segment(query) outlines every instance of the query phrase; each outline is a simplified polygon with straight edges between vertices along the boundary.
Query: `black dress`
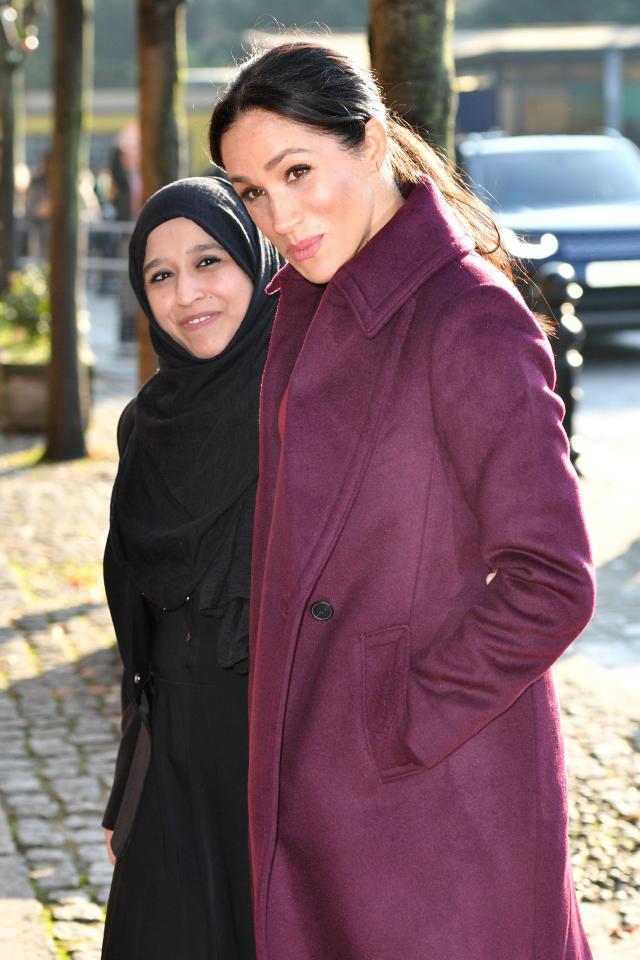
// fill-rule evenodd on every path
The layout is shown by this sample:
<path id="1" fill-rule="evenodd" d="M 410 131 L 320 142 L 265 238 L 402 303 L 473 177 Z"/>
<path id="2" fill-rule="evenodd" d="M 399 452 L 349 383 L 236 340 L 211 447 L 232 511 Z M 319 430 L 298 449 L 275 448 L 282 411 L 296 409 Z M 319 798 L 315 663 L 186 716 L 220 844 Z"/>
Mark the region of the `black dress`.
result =
<path id="1" fill-rule="evenodd" d="M 116 864 L 109 901 L 102 960 L 254 960 L 254 951 L 248 856 L 246 794 L 247 768 L 247 676 L 221 667 L 216 660 L 216 618 L 199 614 L 196 596 L 181 608 L 167 613 L 149 603 L 153 618 L 152 657 L 153 673 L 151 719 L 152 741 L 151 759 L 130 843 Z"/>

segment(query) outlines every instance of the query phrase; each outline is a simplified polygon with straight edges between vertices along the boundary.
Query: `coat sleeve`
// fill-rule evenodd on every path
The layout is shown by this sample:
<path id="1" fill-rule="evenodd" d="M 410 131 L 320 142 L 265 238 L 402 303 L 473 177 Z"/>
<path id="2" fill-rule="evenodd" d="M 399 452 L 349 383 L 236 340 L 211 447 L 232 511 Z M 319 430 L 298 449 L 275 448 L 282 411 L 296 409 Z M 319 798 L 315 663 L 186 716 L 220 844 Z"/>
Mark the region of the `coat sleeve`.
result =
<path id="1" fill-rule="evenodd" d="M 435 426 L 453 479 L 475 518 L 487 574 L 496 571 L 482 595 L 452 631 L 440 637 L 412 663 L 408 696 L 407 743 L 421 763 L 432 767 L 502 713 L 547 670 L 584 627 L 592 615 L 594 599 L 593 570 L 575 471 L 570 463 L 568 445 L 562 425 L 563 404 L 553 392 L 555 375 L 551 350 L 537 323 L 515 291 L 486 283 L 458 295 L 438 319 L 428 370 Z"/>
<path id="2" fill-rule="evenodd" d="M 109 541 L 107 541 L 104 565 L 105 587 L 123 665 L 121 692 L 122 707 L 121 738 L 116 760 L 114 779 L 102 822 L 103 827 L 113 830 L 112 849 L 117 857 L 123 853 L 129 841 L 145 781 L 150 758 L 151 740 L 149 721 L 149 643 L 150 631 L 147 611 L 144 600 L 113 555 Z M 136 683 L 136 674 L 141 682 Z"/>
<path id="3" fill-rule="evenodd" d="M 140 732 L 140 726 L 141 722 L 136 705 L 127 699 L 124 690 L 125 682 L 123 677 L 121 737 L 116 760 L 113 782 L 102 821 L 102 826 L 108 829 L 114 830 L 118 813 L 121 806 L 129 774 L 131 770 L 137 742 Z"/>
<path id="4" fill-rule="evenodd" d="M 148 625 L 143 599 L 134 588 L 124 569 L 116 562 L 109 539 L 106 545 L 103 565 L 105 588 L 123 664 L 121 688 L 121 738 L 117 755 L 113 782 L 102 823 L 105 828 L 122 832 L 127 840 L 140 797 L 148 762 L 149 734 L 140 704 L 140 690 L 136 689 L 134 678 L 137 672 L 144 678 L 147 672 L 147 647 Z M 134 425 L 134 399 L 124 409 L 118 423 L 117 434 L 119 453 L 122 454 Z M 123 810 L 128 822 L 123 824 Z M 112 844 L 117 856 L 116 845 Z"/>

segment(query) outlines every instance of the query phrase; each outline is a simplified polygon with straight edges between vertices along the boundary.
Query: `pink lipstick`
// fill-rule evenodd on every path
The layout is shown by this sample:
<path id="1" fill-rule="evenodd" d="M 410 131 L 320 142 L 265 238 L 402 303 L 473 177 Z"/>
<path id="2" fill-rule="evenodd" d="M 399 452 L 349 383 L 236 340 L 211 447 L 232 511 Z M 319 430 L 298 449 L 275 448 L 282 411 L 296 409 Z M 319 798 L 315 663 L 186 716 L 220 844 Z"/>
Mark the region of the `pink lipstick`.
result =
<path id="1" fill-rule="evenodd" d="M 290 245 L 287 249 L 287 258 L 300 262 L 308 259 L 314 256 L 319 250 L 325 235 L 316 235 L 305 239 L 296 244 Z"/>

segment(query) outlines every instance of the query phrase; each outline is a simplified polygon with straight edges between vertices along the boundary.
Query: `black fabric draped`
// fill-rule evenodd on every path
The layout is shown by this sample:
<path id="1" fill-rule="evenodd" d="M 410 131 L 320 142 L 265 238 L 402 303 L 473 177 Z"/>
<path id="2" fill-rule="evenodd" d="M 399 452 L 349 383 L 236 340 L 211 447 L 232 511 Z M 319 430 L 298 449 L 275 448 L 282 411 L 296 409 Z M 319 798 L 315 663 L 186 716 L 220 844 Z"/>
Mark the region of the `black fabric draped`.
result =
<path id="1" fill-rule="evenodd" d="M 206 177 L 182 180 L 164 187 L 150 198 L 140 215 L 130 242 L 130 282 L 149 320 L 151 340 L 159 357 L 159 370 L 142 388 L 135 401 L 129 438 L 122 454 L 112 500 L 110 537 L 117 559 L 126 566 L 137 588 L 162 609 L 175 609 L 197 591 L 200 612 L 219 618 L 217 653 L 219 665 L 245 671 L 248 645 L 248 609 L 253 515 L 258 466 L 258 407 L 259 389 L 275 307 L 274 299 L 263 291 L 280 264 L 277 252 L 258 232 L 228 182 Z M 155 322 L 145 292 L 142 273 L 148 234 L 162 222 L 178 217 L 191 219 L 222 245 L 255 285 L 249 309 L 236 334 L 222 353 L 208 360 L 194 357 Z"/>

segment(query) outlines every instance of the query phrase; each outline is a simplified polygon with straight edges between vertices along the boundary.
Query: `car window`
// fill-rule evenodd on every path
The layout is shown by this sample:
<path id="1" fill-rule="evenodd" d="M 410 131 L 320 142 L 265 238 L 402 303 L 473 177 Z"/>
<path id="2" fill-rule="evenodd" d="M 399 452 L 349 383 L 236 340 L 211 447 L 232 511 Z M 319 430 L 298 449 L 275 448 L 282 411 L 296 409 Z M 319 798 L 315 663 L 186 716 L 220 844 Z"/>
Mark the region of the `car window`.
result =
<path id="1" fill-rule="evenodd" d="M 640 157 L 631 152 L 603 150 L 553 150 L 555 151 L 506 152 L 502 154 L 490 154 L 469 158 L 467 168 L 471 178 L 482 197 L 495 210 L 504 212 L 523 209 L 640 201 Z"/>

